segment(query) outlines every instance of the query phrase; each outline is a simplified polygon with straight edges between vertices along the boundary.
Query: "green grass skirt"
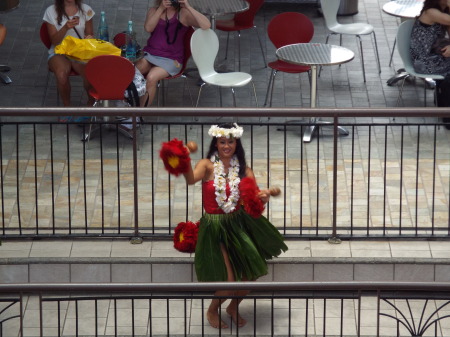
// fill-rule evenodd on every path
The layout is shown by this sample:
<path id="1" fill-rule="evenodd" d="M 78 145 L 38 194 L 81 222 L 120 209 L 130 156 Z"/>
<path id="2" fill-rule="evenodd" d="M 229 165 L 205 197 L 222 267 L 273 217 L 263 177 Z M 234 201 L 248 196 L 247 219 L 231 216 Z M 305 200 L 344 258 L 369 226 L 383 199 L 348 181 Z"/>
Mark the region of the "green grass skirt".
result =
<path id="1" fill-rule="evenodd" d="M 206 214 L 201 218 L 195 254 L 195 266 L 198 281 L 210 282 L 227 281 L 227 272 L 221 248 L 222 243 L 226 249 L 234 272 L 235 280 L 254 280 L 268 273 L 267 260 L 277 256 L 288 249 L 281 234 L 264 216 L 255 219 L 241 209 L 231 214 Z"/>

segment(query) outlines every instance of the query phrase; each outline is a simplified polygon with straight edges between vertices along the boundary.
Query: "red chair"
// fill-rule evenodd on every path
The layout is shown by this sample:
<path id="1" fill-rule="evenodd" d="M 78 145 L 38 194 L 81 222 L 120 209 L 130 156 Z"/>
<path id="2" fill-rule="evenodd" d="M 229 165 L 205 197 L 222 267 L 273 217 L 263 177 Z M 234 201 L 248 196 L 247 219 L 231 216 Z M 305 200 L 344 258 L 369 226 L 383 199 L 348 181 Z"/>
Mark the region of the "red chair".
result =
<path id="1" fill-rule="evenodd" d="M 227 38 L 226 51 L 225 59 L 227 59 L 229 39 L 229 33 L 235 31 L 238 33 L 238 47 L 239 67 L 239 71 L 241 70 L 240 59 L 240 31 L 253 28 L 256 31 L 263 59 L 264 64 L 266 64 L 262 42 L 259 35 L 258 31 L 254 23 L 254 19 L 256 14 L 263 4 L 265 0 L 246 0 L 249 4 L 249 10 L 235 14 L 232 19 L 224 20 L 216 20 L 216 29 L 219 30 L 228 32 Z"/>
<path id="2" fill-rule="evenodd" d="M 40 29 L 40 36 L 41 42 L 45 45 L 48 50 L 51 46 L 51 42 L 50 37 L 48 31 L 46 22 L 43 22 Z M 44 105 L 47 92 L 49 86 L 50 74 L 52 72 L 49 68 L 49 72 L 47 76 L 47 84 L 45 89 L 45 93 L 44 93 L 42 105 Z M 79 75 L 75 70 L 71 69 L 71 71 L 68 76 L 79 76 Z M 57 102 L 59 106 L 59 92 L 57 92 Z"/>
<path id="3" fill-rule="evenodd" d="M 279 48 L 286 45 L 298 43 L 306 43 L 310 42 L 314 34 L 314 28 L 313 24 L 309 18 L 303 14 L 295 12 L 286 12 L 277 15 L 268 23 L 268 35 L 275 48 Z M 264 106 L 266 107 L 270 91 L 270 106 L 272 106 L 272 99 L 275 77 L 278 71 L 296 74 L 306 72 L 308 72 L 310 81 L 310 66 L 305 66 L 292 64 L 279 60 L 268 63 L 268 65 L 272 70 L 266 95 Z"/>
<path id="4" fill-rule="evenodd" d="M 85 72 L 86 78 L 92 87 L 89 91 L 89 94 L 95 99 L 94 106 L 98 106 L 101 101 L 105 103 L 110 100 L 124 100 L 124 92 L 133 80 L 135 72 L 135 67 L 130 61 L 123 57 L 112 55 L 103 55 L 92 58 L 86 65 Z M 93 131 L 91 123 L 88 133 L 84 136 L 83 140 L 89 140 Z M 128 137 L 132 138 L 131 130 L 125 130 L 119 127 L 119 130 L 125 133 Z M 92 120 L 96 120 L 95 116 Z"/>

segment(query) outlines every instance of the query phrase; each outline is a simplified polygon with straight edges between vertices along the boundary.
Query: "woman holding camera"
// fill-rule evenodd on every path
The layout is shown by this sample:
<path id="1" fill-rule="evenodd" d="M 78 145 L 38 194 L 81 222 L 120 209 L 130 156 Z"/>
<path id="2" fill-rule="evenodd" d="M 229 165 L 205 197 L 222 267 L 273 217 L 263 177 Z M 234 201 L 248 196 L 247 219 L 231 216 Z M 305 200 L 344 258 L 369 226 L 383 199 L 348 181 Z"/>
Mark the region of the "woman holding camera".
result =
<path id="1" fill-rule="evenodd" d="M 144 58 L 139 61 L 136 65 L 140 72 L 146 76 L 146 83 L 148 96 L 147 101 L 147 105 L 152 103 L 156 93 L 157 83 L 166 77 L 176 75 L 181 69 L 184 59 L 184 38 L 189 26 L 203 29 L 207 29 L 211 27 L 210 20 L 190 6 L 187 0 L 155 0 L 155 6 L 148 11 L 144 27 L 147 32 L 151 34 L 144 49 Z"/>

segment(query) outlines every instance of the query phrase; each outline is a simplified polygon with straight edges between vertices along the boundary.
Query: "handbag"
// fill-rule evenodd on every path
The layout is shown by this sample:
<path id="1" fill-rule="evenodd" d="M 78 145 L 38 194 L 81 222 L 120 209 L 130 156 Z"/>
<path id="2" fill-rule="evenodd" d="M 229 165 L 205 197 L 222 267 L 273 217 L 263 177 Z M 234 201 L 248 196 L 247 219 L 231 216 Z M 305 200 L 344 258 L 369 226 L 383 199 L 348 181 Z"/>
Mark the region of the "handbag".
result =
<path id="1" fill-rule="evenodd" d="M 435 54 L 442 55 L 442 48 L 443 48 L 450 45 L 450 40 L 449 38 L 441 37 L 442 38 L 438 38 L 433 44 L 431 48 L 431 51 L 435 53 Z"/>
<path id="2" fill-rule="evenodd" d="M 125 91 L 124 95 L 128 102 L 133 106 L 139 106 L 139 97 L 145 95 L 146 91 L 146 80 L 140 71 L 136 68 L 135 69 L 135 74 L 133 80 L 130 84 L 130 85 Z"/>
<path id="3" fill-rule="evenodd" d="M 121 50 L 112 44 L 112 43 L 97 39 L 81 39 L 70 36 L 66 36 L 61 43 L 55 47 L 55 54 L 63 54 L 68 56 L 77 60 L 86 62 L 93 58 L 97 56 L 104 55 L 112 55 L 121 56 Z"/>

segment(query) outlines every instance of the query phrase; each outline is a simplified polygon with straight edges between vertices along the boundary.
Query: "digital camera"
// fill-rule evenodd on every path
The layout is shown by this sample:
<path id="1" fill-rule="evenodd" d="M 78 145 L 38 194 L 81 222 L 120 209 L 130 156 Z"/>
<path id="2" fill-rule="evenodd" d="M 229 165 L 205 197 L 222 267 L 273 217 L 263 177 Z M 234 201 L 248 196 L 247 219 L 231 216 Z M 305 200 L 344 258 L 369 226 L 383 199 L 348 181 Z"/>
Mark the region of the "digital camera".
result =
<path id="1" fill-rule="evenodd" d="M 171 0 L 171 3 L 172 7 L 176 8 L 176 9 L 180 8 L 180 4 L 179 4 L 178 0 Z"/>

